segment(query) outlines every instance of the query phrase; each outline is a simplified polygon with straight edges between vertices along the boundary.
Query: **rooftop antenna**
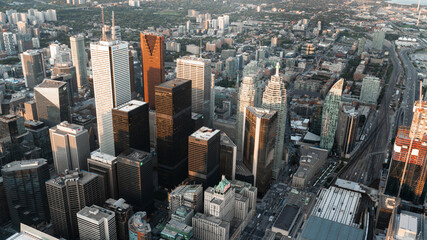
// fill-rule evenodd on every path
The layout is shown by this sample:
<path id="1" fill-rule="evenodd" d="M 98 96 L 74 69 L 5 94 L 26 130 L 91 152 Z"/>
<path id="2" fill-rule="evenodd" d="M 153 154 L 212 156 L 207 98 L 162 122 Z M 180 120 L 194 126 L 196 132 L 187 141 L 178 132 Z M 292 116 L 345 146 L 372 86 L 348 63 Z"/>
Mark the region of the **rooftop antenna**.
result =
<path id="1" fill-rule="evenodd" d="M 276 76 L 279 77 L 279 74 L 280 64 L 281 63 L 277 62 L 276 67 Z"/>
<path id="2" fill-rule="evenodd" d="M 105 25 L 104 16 L 104 10 L 102 6 L 102 39 L 100 40 L 106 41 Z"/>
<path id="3" fill-rule="evenodd" d="M 202 38 L 200 38 L 200 42 L 199 55 L 201 59 L 202 57 Z"/>
<path id="4" fill-rule="evenodd" d="M 419 0 L 417 10 L 418 12 L 420 10 L 420 6 L 421 0 Z"/>

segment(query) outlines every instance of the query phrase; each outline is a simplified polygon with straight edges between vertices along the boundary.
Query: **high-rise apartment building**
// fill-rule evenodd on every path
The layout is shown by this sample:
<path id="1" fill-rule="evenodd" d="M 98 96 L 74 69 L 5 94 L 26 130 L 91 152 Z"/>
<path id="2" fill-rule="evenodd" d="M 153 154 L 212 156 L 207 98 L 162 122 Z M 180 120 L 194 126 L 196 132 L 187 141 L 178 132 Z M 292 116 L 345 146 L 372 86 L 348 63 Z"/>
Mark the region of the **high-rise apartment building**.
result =
<path id="1" fill-rule="evenodd" d="M 370 76 L 366 76 L 363 80 L 362 85 L 360 96 L 360 102 L 366 103 L 369 104 L 377 104 L 377 100 L 380 94 L 381 88 L 381 81 L 379 78 Z"/>
<path id="2" fill-rule="evenodd" d="M 90 44 L 91 52 L 95 101 L 98 133 L 98 140 L 101 152 L 106 154 L 115 155 L 112 112 L 112 109 L 128 102 L 131 100 L 130 73 L 129 62 L 128 43 L 115 40 L 110 40 L 103 38 L 99 42 Z"/>
<path id="3" fill-rule="evenodd" d="M 41 51 L 35 50 L 28 50 L 21 54 L 22 67 L 25 80 L 25 84 L 27 88 L 33 88 L 44 80 L 46 76 L 44 61 L 43 53 Z"/>
<path id="4" fill-rule="evenodd" d="M 2 168 L 1 173 L 2 173 L 9 211 L 13 226 L 18 231 L 21 223 L 22 223 L 32 226 L 36 226 L 41 223 L 48 223 L 50 220 L 49 210 L 47 202 L 47 197 L 46 193 L 45 182 L 50 179 L 49 168 L 45 159 L 35 159 L 33 160 L 17 161 L 7 164 Z"/>
<path id="5" fill-rule="evenodd" d="M 344 79 L 341 79 L 335 83 L 330 90 L 327 95 L 323 104 L 322 116 L 321 135 L 320 148 L 327 149 L 325 150 L 331 151 L 334 143 L 337 126 L 338 122 L 339 114 L 339 109 L 344 81 Z"/>
<path id="6" fill-rule="evenodd" d="M 418 204 L 424 203 L 425 193 L 425 187 L 427 172 L 425 167 L 427 154 L 427 137 L 426 133 L 427 129 L 427 124 L 425 120 L 427 117 L 427 101 L 416 101 L 414 104 L 414 113 L 411 125 L 411 127 L 401 126 L 398 131 L 393 149 L 392 160 L 390 166 L 385 193 L 391 195 L 396 196 L 408 201 Z M 397 195 L 401 186 L 400 196 Z M 405 162 L 407 166 L 405 170 Z"/>
<path id="7" fill-rule="evenodd" d="M 220 177 L 219 172 L 219 165 L 220 143 L 220 131 L 211 129 L 206 127 L 203 127 L 198 130 L 189 136 L 188 151 L 188 167 L 189 171 L 188 173 L 190 181 L 194 181 L 202 184 L 206 187 L 208 186 L 212 186 L 219 181 Z"/>
<path id="8" fill-rule="evenodd" d="M 169 207 L 171 213 L 175 212 L 180 206 L 184 206 L 192 208 L 194 212 L 198 212 L 202 211 L 203 207 L 203 188 L 201 184 L 197 184 L 195 185 L 183 185 L 179 186 L 172 191 L 169 195 Z"/>
<path id="9" fill-rule="evenodd" d="M 359 38 L 358 41 L 358 49 L 357 54 L 360 55 L 364 52 L 366 41 L 366 39 L 364 38 Z"/>
<path id="10" fill-rule="evenodd" d="M 185 80 L 175 79 L 156 86 L 156 120 L 158 168 L 159 180 L 159 184 L 165 187 L 174 187 L 180 184 L 188 175 L 188 136 L 192 133 L 191 118 L 191 81 Z"/>
<path id="11" fill-rule="evenodd" d="M 247 107 L 244 118 L 245 120 L 243 127 L 244 131 L 243 136 L 244 142 L 243 153 L 243 162 L 247 168 L 251 171 L 254 176 L 255 185 L 262 194 L 266 193 L 271 182 L 274 157 L 274 150 L 276 141 L 277 119 L 277 111 L 252 107 Z"/>
<path id="12" fill-rule="evenodd" d="M 123 198 L 137 210 L 148 210 L 152 207 L 154 187 L 153 184 L 153 170 L 152 157 L 150 153 L 145 152 L 130 148 L 118 155 L 117 170 L 118 185 L 119 191 L 119 196 Z"/>
<path id="13" fill-rule="evenodd" d="M 223 175 L 228 179 L 230 179 L 234 180 L 235 178 L 236 171 L 237 155 L 237 147 L 234 143 L 225 133 L 221 132 L 220 143 L 220 174 Z"/>
<path id="14" fill-rule="evenodd" d="M 47 79 L 45 79 L 41 84 L 37 85 L 34 89 L 34 96 L 36 103 L 38 117 L 39 121 L 46 123 L 50 128 L 64 121 L 71 121 L 71 115 L 69 97 L 69 92 L 70 90 L 68 84 L 65 82 Z"/>
<path id="15" fill-rule="evenodd" d="M 98 174 L 99 177 L 102 181 L 105 191 L 106 198 L 111 198 L 118 199 L 117 171 L 117 157 L 104 153 L 102 153 L 98 150 L 91 152 L 89 159 L 87 159 L 88 169 L 89 172 Z"/>
<path id="16" fill-rule="evenodd" d="M 104 200 L 104 191 L 97 174 L 76 170 L 78 171 L 66 171 L 64 175 L 59 175 L 46 182 L 46 188 L 51 218 L 51 222 L 54 228 L 56 235 L 69 239 L 77 239 L 79 234 L 78 229 L 77 213 L 86 206 L 90 206 L 94 204 L 100 205 Z"/>
<path id="17" fill-rule="evenodd" d="M 75 65 L 76 71 L 77 85 L 79 89 L 81 89 L 86 86 L 88 82 L 87 75 L 87 58 L 85 50 L 85 47 L 84 36 L 80 35 L 76 35 L 78 36 L 74 36 L 70 37 L 70 43 L 72 56 L 72 60 L 74 67 Z"/>
<path id="18" fill-rule="evenodd" d="M 385 36 L 385 32 L 383 31 L 376 31 L 375 33 L 374 31 L 373 42 L 373 47 L 375 50 L 382 51 L 384 43 Z"/>
<path id="19" fill-rule="evenodd" d="M 82 126 L 66 122 L 62 122 L 62 123 L 50 129 L 49 130 L 50 137 L 52 149 L 53 158 L 55 169 L 57 174 L 61 174 L 66 170 L 75 170 L 73 169 L 87 170 L 87 159 L 90 155 L 90 151 L 88 131 Z"/>
<path id="20" fill-rule="evenodd" d="M 7 55 L 12 56 L 10 55 L 15 55 L 17 53 L 16 48 L 14 41 L 14 37 L 12 32 L 3 32 L 3 35 L 4 47 Z"/>
<path id="21" fill-rule="evenodd" d="M 210 108 L 211 80 L 212 82 L 211 73 L 211 64 L 210 60 L 194 57 L 186 56 L 181 58 L 177 59 L 177 65 L 176 69 L 177 73 L 177 78 L 187 80 L 191 80 L 192 84 L 192 104 L 192 112 L 198 113 L 203 115 L 205 120 L 208 121 L 210 118 Z"/>
<path id="22" fill-rule="evenodd" d="M 148 103 L 136 100 L 131 100 L 131 101 L 117 107 L 112 110 L 113 121 L 114 139 L 115 152 L 117 156 L 118 155 L 129 148 L 133 148 L 141 151 L 150 152 L 150 141 L 149 118 L 149 108 Z"/>
<path id="23" fill-rule="evenodd" d="M 131 205 L 127 204 L 125 200 L 121 198 L 117 200 L 111 198 L 106 200 L 104 206 L 105 208 L 115 212 L 116 222 L 116 227 L 117 235 L 118 239 L 129 239 L 129 235 L 128 224 L 129 220 L 133 214 L 133 209 Z"/>
<path id="24" fill-rule="evenodd" d="M 114 212 L 98 206 L 96 204 L 91 206 L 86 206 L 77 213 L 77 218 L 79 233 L 79 238 L 82 240 L 117 240 L 117 235 L 115 218 L 115 214 Z"/>
<path id="25" fill-rule="evenodd" d="M 339 152 L 342 157 L 348 157 L 352 150 L 353 150 L 357 135 L 357 131 L 359 123 L 359 114 L 357 110 L 352 106 L 343 105 L 339 113 L 339 119 L 337 127 L 336 135 L 336 139 Z"/>
<path id="26" fill-rule="evenodd" d="M 239 88 L 238 103 L 237 121 L 236 136 L 236 144 L 240 152 L 243 148 L 243 139 L 242 137 L 243 133 L 243 129 L 244 115 L 247 107 L 254 107 L 255 105 L 256 90 L 255 83 L 255 76 L 245 76 L 242 81 L 242 83 Z"/>
<path id="27" fill-rule="evenodd" d="M 129 240 L 150 240 L 151 238 L 151 229 L 150 224 L 146 221 L 147 215 L 146 217 L 146 212 L 136 212 L 129 220 L 128 229 L 129 227 Z"/>
<path id="28" fill-rule="evenodd" d="M 150 110 L 156 108 L 155 101 L 155 86 L 159 85 L 165 81 L 164 58 L 164 37 L 149 34 L 145 34 L 141 33 L 140 36 L 141 40 L 142 60 L 142 64 L 144 84 L 144 101 L 149 103 Z"/>
<path id="29" fill-rule="evenodd" d="M 262 100 L 262 108 L 277 111 L 277 115 L 278 119 L 277 121 L 276 138 L 274 154 L 273 171 L 273 178 L 277 178 L 280 172 L 283 168 L 285 164 L 283 160 L 283 151 L 284 147 L 285 133 L 287 121 L 287 101 L 284 75 L 280 75 L 279 72 L 280 64 L 279 66 L 279 62 L 276 67 L 276 74 L 272 76 L 265 89 Z"/>

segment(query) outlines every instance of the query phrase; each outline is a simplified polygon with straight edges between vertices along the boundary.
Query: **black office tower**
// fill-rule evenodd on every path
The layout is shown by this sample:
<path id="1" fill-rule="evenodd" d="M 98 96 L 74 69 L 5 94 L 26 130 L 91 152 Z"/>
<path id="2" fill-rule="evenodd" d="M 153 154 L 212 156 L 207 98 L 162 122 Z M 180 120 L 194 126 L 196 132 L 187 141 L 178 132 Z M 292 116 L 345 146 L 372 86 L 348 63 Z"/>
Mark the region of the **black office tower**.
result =
<path id="1" fill-rule="evenodd" d="M 87 159 L 88 165 L 88 171 L 92 173 L 98 174 L 99 177 L 102 181 L 105 191 L 106 198 L 113 198 L 118 199 L 117 172 L 117 157 L 104 153 L 102 153 L 98 150 L 92 152 L 90 158 Z"/>
<path id="2" fill-rule="evenodd" d="M 153 182 L 153 171 L 152 158 L 150 153 L 145 152 L 134 149 L 127 149 L 118 156 L 117 165 L 117 173 L 118 181 L 119 197 L 124 199 L 138 211 L 142 210 L 145 211 L 150 210 L 153 202 L 153 193 L 154 189 Z"/>
<path id="3" fill-rule="evenodd" d="M 194 181 L 195 183 L 202 184 L 206 188 L 209 186 L 213 186 L 220 181 L 219 167 L 220 167 L 219 161 L 220 153 L 220 131 L 211 129 L 206 127 L 202 127 L 191 135 L 190 134 L 189 141 L 189 153 L 188 161 L 189 177 L 190 181 Z"/>
<path id="4" fill-rule="evenodd" d="M 35 160 L 17 161 L 7 164 L 2 168 L 2 172 L 9 210 L 13 226 L 18 231 L 21 223 L 31 226 L 36 226 L 43 222 L 48 223 L 50 219 L 46 193 L 45 182 L 50 179 L 49 168 L 45 159 L 33 159 Z"/>
<path id="5" fill-rule="evenodd" d="M 78 238 L 79 231 L 78 230 L 77 213 L 86 206 L 90 206 L 94 204 L 99 205 L 103 203 L 104 190 L 100 180 L 97 174 L 91 173 L 84 171 L 66 171 L 64 175 L 60 175 L 46 182 L 46 188 L 51 218 L 51 222 L 57 235 L 70 240 Z"/>
<path id="6" fill-rule="evenodd" d="M 175 79 L 161 84 L 155 87 L 156 117 L 156 122 L 158 166 L 159 185 L 169 188 L 172 188 L 178 185 L 188 177 L 188 136 L 192 133 L 191 95 L 191 81 L 187 80 Z"/>
<path id="7" fill-rule="evenodd" d="M 150 142 L 149 119 L 149 110 L 148 103 L 136 100 L 131 100 L 129 102 L 117 107 L 112 110 L 113 122 L 114 140 L 115 152 L 116 156 L 120 154 L 129 148 L 133 148 L 141 151 L 150 152 Z"/>
<path id="8" fill-rule="evenodd" d="M 104 209 L 105 208 L 114 212 L 115 212 L 117 236 L 119 240 L 124 239 L 129 239 L 128 222 L 132 215 L 134 214 L 133 209 L 131 205 L 127 204 L 125 200 L 121 198 L 117 200 L 111 198 L 105 201 Z"/>

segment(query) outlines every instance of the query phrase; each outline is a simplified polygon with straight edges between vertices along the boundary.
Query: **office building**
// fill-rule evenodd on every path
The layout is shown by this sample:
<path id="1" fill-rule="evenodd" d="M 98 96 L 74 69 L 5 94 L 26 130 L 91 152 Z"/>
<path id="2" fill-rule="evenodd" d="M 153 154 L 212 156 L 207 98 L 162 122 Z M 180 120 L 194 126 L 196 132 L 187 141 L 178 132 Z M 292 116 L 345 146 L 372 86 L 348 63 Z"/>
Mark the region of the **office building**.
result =
<path id="1" fill-rule="evenodd" d="M 142 60 L 142 64 L 144 84 L 144 101 L 149 103 L 150 110 L 156 108 L 155 101 L 155 87 L 159 85 L 165 81 L 164 58 L 164 38 L 160 36 L 140 33 L 141 42 Z"/>
<path id="2" fill-rule="evenodd" d="M 76 36 L 74 36 L 70 37 L 70 43 L 72 56 L 72 60 L 74 67 L 75 65 L 76 71 L 77 85 L 78 89 L 81 89 L 86 86 L 88 82 L 87 75 L 87 58 L 85 50 L 85 47 L 84 36 L 80 35 Z"/>
<path id="3" fill-rule="evenodd" d="M 318 148 L 305 146 L 301 146 L 301 151 L 300 164 L 292 179 L 292 187 L 303 189 L 307 186 L 311 186 L 309 184 L 313 185 L 317 179 L 312 178 L 320 171 L 327 161 L 328 154 L 328 150 Z"/>
<path id="4" fill-rule="evenodd" d="M 383 31 L 376 31 L 375 33 L 374 31 L 373 42 L 373 46 L 374 50 L 381 51 L 383 50 L 383 48 L 385 37 L 385 32 Z"/>
<path id="5" fill-rule="evenodd" d="M 236 171 L 237 153 L 237 147 L 229 137 L 223 132 L 221 132 L 220 143 L 220 174 L 225 176 L 227 179 L 231 179 L 234 180 L 235 178 Z"/>
<path id="6" fill-rule="evenodd" d="M 366 43 L 366 39 L 362 37 L 363 38 L 359 38 L 358 41 L 358 49 L 357 54 L 360 55 L 364 52 L 365 45 Z"/>
<path id="7" fill-rule="evenodd" d="M 4 49 L 5 49 L 7 55 L 10 56 L 14 55 L 17 53 L 16 48 L 14 41 L 14 34 L 10 32 L 3 32 Z"/>
<path id="8" fill-rule="evenodd" d="M 98 140 L 101 152 L 106 154 L 115 155 L 112 112 L 112 109 L 128 102 L 131 100 L 130 71 L 129 62 L 128 43 L 115 40 L 108 40 L 104 34 L 103 37 L 98 43 L 91 43 L 91 53 L 93 76 L 94 93 L 95 97 L 96 113 L 98 133 Z"/>
<path id="9" fill-rule="evenodd" d="M 191 81 L 185 80 L 175 79 L 156 86 L 156 121 L 158 168 L 159 180 L 159 185 L 171 188 L 180 184 L 188 175 L 188 138 L 191 133 Z"/>
<path id="10" fill-rule="evenodd" d="M 211 79 L 211 64 L 210 60 L 194 57 L 185 56 L 181 58 L 177 59 L 177 65 L 176 69 L 177 73 L 177 78 L 187 80 L 191 80 L 192 88 L 192 100 L 191 104 L 192 108 L 192 112 L 204 115 L 205 122 L 210 119 L 210 111 Z"/>
<path id="11" fill-rule="evenodd" d="M 41 223 L 48 223 L 50 220 L 49 210 L 47 202 L 47 197 L 46 193 L 45 182 L 50 179 L 49 168 L 45 159 L 33 159 L 35 160 L 16 161 L 4 165 L 1 171 L 3 178 L 7 201 L 9 208 L 9 213 L 12 220 L 12 225 L 18 231 L 21 223 L 32 226 L 36 226 Z"/>
<path id="12" fill-rule="evenodd" d="M 113 199 L 110 198 L 105 201 L 104 208 L 108 209 L 114 212 L 115 212 L 116 223 L 116 227 L 117 235 L 118 239 L 129 239 L 129 237 L 128 222 L 131 217 L 133 214 L 133 210 L 132 206 L 131 206 L 125 202 L 125 200 L 121 198 L 117 200 Z"/>
<path id="13" fill-rule="evenodd" d="M 57 62 L 54 67 L 53 70 L 53 74 L 50 79 L 67 82 L 70 89 L 71 97 L 71 104 L 73 101 L 73 93 L 77 94 L 78 92 L 77 82 L 76 67 L 71 64 L 73 63 L 69 62 L 59 63 Z"/>
<path id="14" fill-rule="evenodd" d="M 243 136 L 244 141 L 243 154 L 243 162 L 247 168 L 251 171 L 254 176 L 255 185 L 258 189 L 259 193 L 263 194 L 266 193 L 271 182 L 272 174 L 272 170 L 274 159 L 274 150 L 276 141 L 277 119 L 277 111 L 252 107 L 247 107 L 244 118 L 245 120 L 243 127 L 244 131 Z"/>
<path id="15" fill-rule="evenodd" d="M 339 81 L 335 83 L 329 91 L 327 95 L 323 104 L 322 116 L 321 135 L 320 148 L 326 149 L 330 152 L 334 144 L 336 130 L 337 128 L 339 113 L 339 109 L 344 81 L 344 79 L 340 79 Z"/>
<path id="16" fill-rule="evenodd" d="M 34 96 L 36 103 L 37 110 L 38 120 L 43 122 L 50 127 L 56 126 L 57 125 L 64 121 L 71 121 L 71 117 L 69 97 L 69 92 L 70 90 L 67 83 L 60 81 L 45 79 L 41 84 L 37 85 L 34 89 Z"/>
<path id="17" fill-rule="evenodd" d="M 189 139 L 188 148 L 188 167 L 189 171 L 188 173 L 190 181 L 203 184 L 206 188 L 208 186 L 212 186 L 220 180 L 219 169 L 220 139 L 220 131 L 211 129 L 206 127 L 202 127 L 191 135 L 190 135 Z"/>
<path id="18" fill-rule="evenodd" d="M 102 181 L 105 191 L 106 198 L 111 198 L 118 199 L 117 171 L 117 157 L 104 153 L 102 153 L 98 150 L 91 152 L 89 159 L 87 159 L 88 169 L 89 172 L 97 174 Z"/>
<path id="19" fill-rule="evenodd" d="M 278 63 L 276 67 L 276 74 L 270 78 L 272 79 L 268 83 L 263 94 L 262 103 L 262 108 L 277 111 L 277 115 L 278 119 L 277 121 L 276 136 L 275 148 L 274 152 L 273 173 L 273 178 L 277 179 L 281 171 L 285 165 L 283 154 L 285 136 L 285 132 L 287 123 L 287 96 L 286 92 L 284 75 L 279 74 L 280 63 Z"/>
<path id="20" fill-rule="evenodd" d="M 77 213 L 77 218 L 79 233 L 79 238 L 82 240 L 117 240 L 117 235 L 115 218 L 115 214 L 114 212 L 98 206 L 96 205 L 89 206 L 91 207 L 86 206 Z"/>
<path id="21" fill-rule="evenodd" d="M 154 190 L 153 181 L 153 168 L 152 157 L 150 153 L 145 152 L 130 148 L 120 154 L 117 161 L 117 176 L 118 180 L 119 196 L 123 198 L 137 210 L 150 210 L 153 203 L 153 194 Z"/>
<path id="22" fill-rule="evenodd" d="M 194 211 L 192 208 L 184 206 L 180 206 L 176 211 L 172 213 L 171 219 L 184 224 L 191 226 L 191 220 L 194 215 Z"/>
<path id="23" fill-rule="evenodd" d="M 204 193 L 204 214 L 214 216 L 219 219 L 229 222 L 234 218 L 235 198 L 235 189 L 231 187 L 231 183 L 223 176 L 222 180 L 216 186 L 207 188 Z"/>
<path id="24" fill-rule="evenodd" d="M 181 222 L 174 219 L 171 219 L 165 226 L 161 232 L 160 235 L 162 239 L 193 239 L 193 228 L 189 225 Z"/>
<path id="25" fill-rule="evenodd" d="M 336 136 L 337 146 L 340 153 L 341 157 L 349 158 L 350 154 L 354 147 L 358 134 L 357 130 L 358 130 L 360 116 L 357 110 L 353 106 L 343 105 L 339 113 L 339 118 L 337 126 Z"/>
<path id="26" fill-rule="evenodd" d="M 237 123 L 236 134 L 236 144 L 239 151 L 242 151 L 243 145 L 243 125 L 245 112 L 247 107 L 251 107 L 255 106 L 256 89 L 255 84 L 255 76 L 245 76 L 243 79 L 241 84 L 239 88 L 238 101 Z"/>
<path id="27" fill-rule="evenodd" d="M 15 234 L 8 238 L 6 239 L 9 240 L 61 240 L 50 235 L 43 232 L 39 231 L 36 229 L 21 223 L 20 226 L 20 232 Z"/>
<path id="28" fill-rule="evenodd" d="M 77 213 L 86 206 L 90 206 L 94 204 L 100 205 L 104 200 L 104 191 L 97 174 L 77 170 L 75 171 L 67 171 L 63 174 L 57 176 L 46 182 L 46 188 L 51 218 L 51 222 L 54 228 L 56 235 L 69 239 L 77 239 L 79 233 L 78 228 Z"/>
<path id="29" fill-rule="evenodd" d="M 386 194 L 398 197 L 416 204 L 421 204 L 424 202 L 425 194 L 424 195 L 425 189 L 426 175 L 425 168 L 427 152 L 427 146 L 426 123 L 425 119 L 427 116 L 427 102 L 416 101 L 414 104 L 414 113 L 411 126 L 412 127 L 400 126 L 397 133 L 395 143 L 393 149 L 392 160 L 390 165 L 386 188 L 385 191 Z M 405 173 L 404 179 L 402 181 L 403 173 L 404 171 Z M 396 196 L 399 192 L 400 187 L 400 196 Z"/>
<path id="30" fill-rule="evenodd" d="M 24 103 L 24 107 L 25 111 L 24 116 L 25 120 L 30 121 L 37 121 L 38 119 L 36 103 L 36 102 L 32 100 Z"/>
<path id="31" fill-rule="evenodd" d="M 192 223 L 193 229 L 193 234 L 196 239 L 211 240 L 221 239 L 222 240 L 231 239 L 229 238 L 230 226 L 230 222 L 222 220 L 213 216 L 203 214 L 199 213 L 196 213 L 192 220 L 194 222 Z"/>
<path id="32" fill-rule="evenodd" d="M 32 135 L 34 146 L 40 148 L 40 157 L 45 159 L 50 163 L 51 163 L 53 158 L 52 156 L 51 141 L 50 143 L 49 129 L 43 122 L 39 121 L 26 121 L 25 120 L 24 125 L 27 131 Z"/>
<path id="33" fill-rule="evenodd" d="M 195 185 L 183 185 L 179 186 L 172 191 L 169 195 L 169 208 L 171 213 L 173 213 L 181 206 L 185 206 L 190 208 L 194 210 L 194 212 L 198 212 L 202 211 L 203 207 L 203 188 L 201 184 Z"/>
<path id="34" fill-rule="evenodd" d="M 21 54 L 22 67 L 25 80 L 25 86 L 32 89 L 33 88 L 44 80 L 46 76 L 45 69 L 43 53 L 41 51 L 35 50 L 28 50 Z"/>
<path id="35" fill-rule="evenodd" d="M 377 100 L 380 94 L 381 90 L 381 81 L 378 77 L 367 76 L 363 78 L 362 86 L 360 96 L 360 102 L 370 104 L 377 104 Z"/>
<path id="36" fill-rule="evenodd" d="M 147 223 L 146 218 L 146 212 L 136 212 L 129 220 L 129 226 L 128 224 L 129 232 L 129 240 L 150 240 L 151 238 L 151 228 L 149 223 Z"/>
<path id="37" fill-rule="evenodd" d="M 0 212 L 2 212 L 2 214 L 0 216 L 0 225 L 6 224 L 6 223 L 10 221 L 10 217 L 8 207 L 5 189 L 3 179 L 4 178 L 0 177 Z"/>
<path id="38" fill-rule="evenodd" d="M 61 174 L 66 170 L 75 170 L 73 169 L 87 170 L 87 159 L 90 155 L 90 151 L 88 131 L 81 126 L 75 124 L 71 124 L 67 122 L 63 122 L 55 127 L 49 129 L 50 138 L 51 142 L 53 158 L 55 169 L 57 174 Z"/>
<path id="39" fill-rule="evenodd" d="M 116 155 L 118 155 L 129 148 L 133 148 L 141 151 L 150 152 L 150 141 L 149 118 L 149 108 L 148 103 L 135 100 L 131 100 L 131 101 L 117 107 L 112 110 L 113 121 L 114 141 L 115 151 Z"/>

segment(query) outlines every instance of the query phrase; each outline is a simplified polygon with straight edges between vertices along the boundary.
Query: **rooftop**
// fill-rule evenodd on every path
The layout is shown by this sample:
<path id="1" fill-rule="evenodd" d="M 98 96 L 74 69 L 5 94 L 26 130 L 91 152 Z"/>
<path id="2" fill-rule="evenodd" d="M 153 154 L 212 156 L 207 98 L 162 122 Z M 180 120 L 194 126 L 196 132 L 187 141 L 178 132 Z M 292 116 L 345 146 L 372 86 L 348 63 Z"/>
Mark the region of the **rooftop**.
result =
<path id="1" fill-rule="evenodd" d="M 115 217 L 115 213 L 111 211 L 95 205 L 93 205 L 90 207 L 86 206 L 76 214 L 78 218 L 82 218 L 88 221 L 95 221 L 96 223 L 100 223 L 106 219 L 108 220 Z"/>
<path id="2" fill-rule="evenodd" d="M 9 163 L 4 166 L 3 165 L 2 171 L 9 172 L 24 170 L 29 169 L 33 169 L 43 165 L 47 164 L 47 160 L 41 158 L 39 159 L 16 161 Z"/>
<path id="3" fill-rule="evenodd" d="M 325 219 L 315 216 L 310 216 L 306 225 L 302 233 L 301 238 L 303 240 L 316 240 L 337 239 L 356 240 L 360 240 L 364 239 L 365 234 L 364 230 L 356 227 L 353 227 L 333 221 Z"/>
<path id="4" fill-rule="evenodd" d="M 257 116 L 259 118 L 264 118 L 269 119 L 273 117 L 277 112 L 273 110 L 260 108 L 254 107 L 247 107 L 247 109 Z"/>
<path id="5" fill-rule="evenodd" d="M 146 102 L 136 100 L 132 100 L 128 102 L 113 109 L 119 110 L 125 112 L 129 112 L 136 109 L 137 108 L 146 104 L 149 104 Z"/>
<path id="6" fill-rule="evenodd" d="M 208 140 L 220 133 L 220 131 L 218 130 L 214 130 L 210 128 L 206 127 L 201 127 L 201 128 L 192 134 L 191 137 L 203 140 Z"/>
<path id="7" fill-rule="evenodd" d="M 63 121 L 65 122 L 62 122 L 56 126 L 50 129 L 55 131 L 55 133 L 66 134 L 77 134 L 86 131 L 83 126 L 75 124 L 69 123 L 67 121 Z"/>
<path id="8" fill-rule="evenodd" d="M 156 87 L 167 88 L 172 89 L 183 84 L 188 83 L 186 82 L 191 82 L 191 80 L 176 79 L 172 79 L 174 80 L 167 81 L 161 84 L 156 86 Z"/>
<path id="9" fill-rule="evenodd" d="M 130 148 L 123 152 L 117 157 L 135 161 L 137 161 L 143 163 L 147 162 L 147 161 L 151 160 L 151 153 L 146 152 Z"/>
<path id="10" fill-rule="evenodd" d="M 273 227 L 276 228 L 282 229 L 288 231 L 289 231 L 292 226 L 292 224 L 294 221 L 294 220 L 298 215 L 300 211 L 300 208 L 294 205 L 286 205 L 281 211 L 279 216 L 274 223 Z"/>
<path id="11" fill-rule="evenodd" d="M 109 164 L 114 163 L 112 162 L 116 161 L 117 157 L 104 153 L 101 153 L 98 148 L 97 150 L 93 151 L 91 154 L 90 158 L 97 161 Z"/>
<path id="12" fill-rule="evenodd" d="M 149 224 L 146 221 L 146 212 L 136 212 L 129 220 L 129 230 L 131 230 L 139 232 L 147 233 L 151 232 L 151 228 Z"/>
<path id="13" fill-rule="evenodd" d="M 236 147 L 236 145 L 230 138 L 226 133 L 222 132 L 221 133 L 220 140 L 220 144 L 225 146 Z"/>
<path id="14" fill-rule="evenodd" d="M 81 185 L 85 184 L 90 181 L 97 177 L 99 175 L 85 171 L 71 170 L 66 170 L 65 173 L 55 177 L 46 182 L 48 184 L 64 186 L 66 182 L 71 181 L 78 181 Z"/>
<path id="15" fill-rule="evenodd" d="M 53 80 L 49 79 L 42 80 L 44 81 L 35 87 L 36 88 L 59 88 L 67 84 L 66 82 Z"/>

